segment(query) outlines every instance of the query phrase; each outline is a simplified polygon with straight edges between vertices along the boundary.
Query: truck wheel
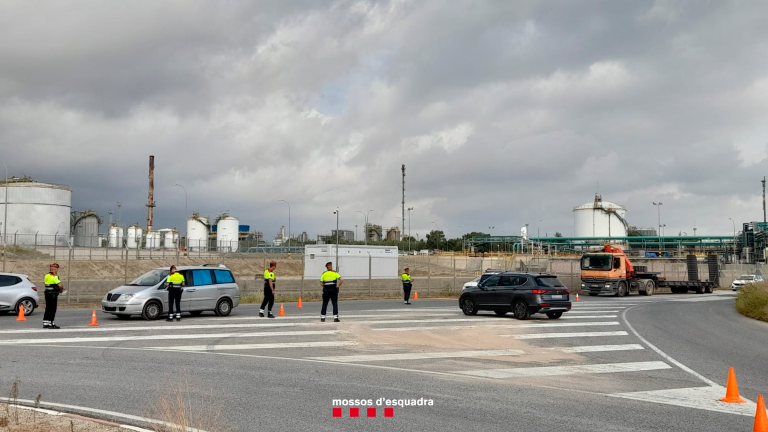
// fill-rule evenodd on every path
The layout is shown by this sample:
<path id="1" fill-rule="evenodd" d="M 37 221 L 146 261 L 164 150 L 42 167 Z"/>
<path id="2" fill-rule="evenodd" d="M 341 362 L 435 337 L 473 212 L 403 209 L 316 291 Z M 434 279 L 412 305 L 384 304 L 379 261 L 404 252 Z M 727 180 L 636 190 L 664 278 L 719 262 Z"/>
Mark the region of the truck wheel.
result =
<path id="1" fill-rule="evenodd" d="M 655 285 L 653 281 L 652 280 L 648 280 L 643 282 L 642 288 L 639 292 L 640 295 L 649 296 L 653 295 L 654 289 L 655 289 Z"/>
<path id="2" fill-rule="evenodd" d="M 622 281 L 623 282 L 619 282 L 615 296 L 619 297 L 623 297 L 628 295 L 626 283 Z"/>
<path id="3" fill-rule="evenodd" d="M 705 291 L 705 287 L 701 285 L 700 285 L 695 288 L 697 294 L 703 294 Z"/>
<path id="4" fill-rule="evenodd" d="M 706 293 L 713 293 L 714 289 L 715 288 L 711 285 L 708 285 L 706 289 Z"/>

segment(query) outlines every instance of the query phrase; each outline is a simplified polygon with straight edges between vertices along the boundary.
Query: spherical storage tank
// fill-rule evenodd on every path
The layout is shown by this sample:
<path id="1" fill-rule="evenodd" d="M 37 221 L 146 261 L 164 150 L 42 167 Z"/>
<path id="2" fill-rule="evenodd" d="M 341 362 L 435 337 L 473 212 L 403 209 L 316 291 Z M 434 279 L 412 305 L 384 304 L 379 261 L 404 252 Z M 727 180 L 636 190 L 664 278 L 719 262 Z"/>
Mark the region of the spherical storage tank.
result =
<path id="1" fill-rule="evenodd" d="M 200 217 L 199 214 L 195 213 L 187 220 L 187 242 L 186 240 L 187 250 L 194 251 L 203 251 L 207 250 L 208 238 L 208 218 Z"/>
<path id="2" fill-rule="evenodd" d="M 620 205 L 608 202 L 602 200 L 601 196 L 596 195 L 594 202 L 590 202 L 573 208 L 575 220 L 575 237 L 627 237 L 626 208 Z"/>
<path id="3" fill-rule="evenodd" d="M 36 245 L 51 245 L 55 243 L 61 246 L 67 245 L 70 231 L 71 187 L 34 182 L 31 178 L 19 179 L 8 179 L 8 184 L 0 182 L 0 221 L 2 225 L 0 229 L 0 239 L 4 229 L 7 233 L 7 240 L 9 245 L 15 243 L 23 246 Z M 5 220 L 6 192 L 8 205 L 7 214 L 7 221 Z"/>
<path id="4" fill-rule="evenodd" d="M 217 247 L 220 252 L 235 252 L 238 250 L 239 236 L 239 219 L 226 215 L 222 215 L 217 222 Z"/>
<path id="5" fill-rule="evenodd" d="M 127 231 L 126 242 L 126 247 L 130 249 L 135 249 L 139 247 L 142 239 L 143 231 L 138 225 L 133 225 L 135 226 L 128 227 Z"/>
<path id="6" fill-rule="evenodd" d="M 144 247 L 146 249 L 160 249 L 162 236 L 160 232 L 156 231 L 151 231 L 146 233 L 146 239 Z"/>
<path id="7" fill-rule="evenodd" d="M 108 238 L 108 244 L 110 248 L 115 248 L 122 247 L 123 232 L 123 228 L 113 224 L 109 229 Z"/>
<path id="8" fill-rule="evenodd" d="M 84 212 L 76 212 L 72 214 L 72 224 L 74 232 L 74 245 L 81 247 L 99 247 L 99 228 L 102 222 L 102 221 L 98 214 L 92 211 L 86 211 Z"/>

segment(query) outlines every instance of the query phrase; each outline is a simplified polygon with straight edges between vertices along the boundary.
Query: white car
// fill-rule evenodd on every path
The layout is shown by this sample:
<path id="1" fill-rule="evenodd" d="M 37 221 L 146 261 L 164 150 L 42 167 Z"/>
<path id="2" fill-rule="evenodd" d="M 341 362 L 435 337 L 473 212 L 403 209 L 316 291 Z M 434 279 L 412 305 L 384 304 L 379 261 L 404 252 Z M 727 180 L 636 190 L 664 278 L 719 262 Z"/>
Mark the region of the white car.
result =
<path id="1" fill-rule="evenodd" d="M 39 300 L 37 288 L 29 279 L 27 275 L 10 273 L 0 273 L 0 314 L 11 312 L 17 315 L 20 308 L 24 306 L 25 315 L 31 315 L 39 304 Z"/>
<path id="2" fill-rule="evenodd" d="M 749 284 L 764 282 L 762 276 L 758 275 L 742 275 L 732 282 L 732 291 L 737 291 L 737 289 L 741 288 L 746 285 Z"/>

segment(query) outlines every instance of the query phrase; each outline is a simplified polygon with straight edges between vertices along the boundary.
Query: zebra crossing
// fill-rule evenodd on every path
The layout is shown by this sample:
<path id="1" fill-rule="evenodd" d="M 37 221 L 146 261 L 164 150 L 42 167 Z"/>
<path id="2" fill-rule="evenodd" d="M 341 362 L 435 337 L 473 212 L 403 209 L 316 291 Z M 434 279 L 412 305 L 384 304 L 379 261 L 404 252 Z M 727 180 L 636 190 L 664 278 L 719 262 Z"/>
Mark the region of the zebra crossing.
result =
<path id="1" fill-rule="evenodd" d="M 288 316 L 270 320 L 252 316 L 204 317 L 166 324 L 138 321 L 106 321 L 99 327 L 71 327 L 55 331 L 36 329 L 0 329 L 0 350 L 4 345 L 110 349 L 123 348 L 143 350 L 149 354 L 166 352 L 194 354 L 218 354 L 237 353 L 238 358 L 251 357 L 257 363 L 260 356 L 335 364 L 339 367 L 386 367 L 387 372 L 402 366 L 410 372 L 437 372 L 467 379 L 482 379 L 520 383 L 558 377 L 563 381 L 547 384 L 571 389 L 586 388 L 599 392 L 604 385 L 606 394 L 633 395 L 640 377 L 643 381 L 642 391 L 662 391 L 701 384 L 673 363 L 661 357 L 630 332 L 619 316 L 625 309 L 653 301 L 637 300 L 602 299 L 575 303 L 572 310 L 559 319 L 549 319 L 542 315 L 533 315 L 530 320 L 520 321 L 513 317 L 482 313 L 477 316 L 464 316 L 457 306 L 422 308 L 384 308 L 358 311 L 342 316 L 342 323 L 320 323 L 316 313 L 290 308 Z M 594 376 L 612 376 L 608 383 Z"/>

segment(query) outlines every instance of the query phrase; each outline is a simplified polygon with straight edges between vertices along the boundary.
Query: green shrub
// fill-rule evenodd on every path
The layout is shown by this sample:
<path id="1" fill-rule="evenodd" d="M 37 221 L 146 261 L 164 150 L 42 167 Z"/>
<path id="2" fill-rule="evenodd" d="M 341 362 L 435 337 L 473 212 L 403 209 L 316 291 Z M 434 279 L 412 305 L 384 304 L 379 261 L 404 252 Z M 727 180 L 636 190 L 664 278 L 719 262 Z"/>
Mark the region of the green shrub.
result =
<path id="1" fill-rule="evenodd" d="M 740 289 L 735 302 L 736 308 L 738 312 L 748 317 L 768 322 L 768 284 L 749 284 Z"/>

